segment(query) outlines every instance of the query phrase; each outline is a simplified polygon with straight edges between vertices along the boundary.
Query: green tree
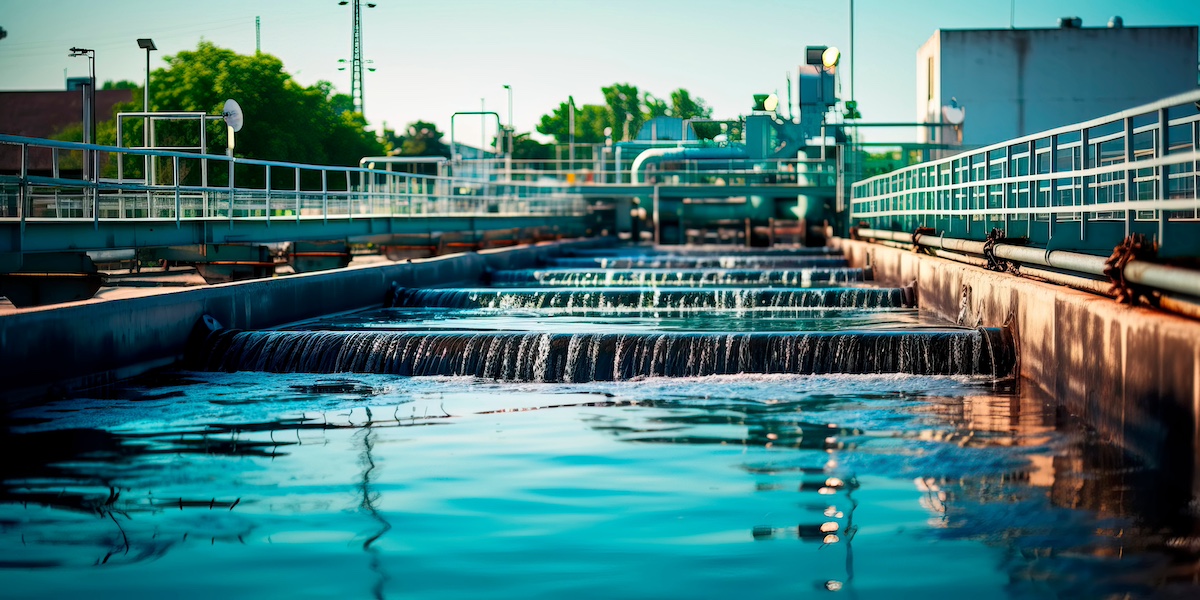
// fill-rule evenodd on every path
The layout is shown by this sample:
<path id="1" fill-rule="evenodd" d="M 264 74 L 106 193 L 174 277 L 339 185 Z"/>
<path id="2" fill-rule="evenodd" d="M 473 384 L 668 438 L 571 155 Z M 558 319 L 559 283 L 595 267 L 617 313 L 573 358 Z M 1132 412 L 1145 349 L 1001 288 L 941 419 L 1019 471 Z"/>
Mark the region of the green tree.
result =
<path id="1" fill-rule="evenodd" d="M 604 128 L 610 125 L 609 116 L 606 107 L 595 105 L 584 105 L 575 108 L 574 121 L 575 128 L 574 135 L 574 141 L 579 144 L 602 143 L 605 139 Z M 560 103 L 559 107 L 549 114 L 543 115 L 536 129 L 541 134 L 554 136 L 556 143 L 567 143 L 570 138 L 570 111 L 573 100 L 569 98 L 567 102 Z"/>
<path id="2" fill-rule="evenodd" d="M 642 98 L 637 87 L 627 83 L 621 84 L 616 83 L 601 88 L 607 105 L 610 117 L 607 125 L 612 127 L 614 138 L 625 141 L 635 138 L 646 118 L 642 105 Z"/>
<path id="3" fill-rule="evenodd" d="M 549 160 L 555 158 L 554 151 L 552 146 L 540 143 L 530 137 L 531 133 L 515 134 L 513 141 L 513 158 L 517 160 Z"/>
<path id="4" fill-rule="evenodd" d="M 604 128 L 611 128 L 613 139 L 618 141 L 634 139 L 645 122 L 656 117 L 671 116 L 685 119 L 692 118 L 711 118 L 712 110 L 701 98 L 692 96 L 686 89 L 677 89 L 670 94 L 670 101 L 659 98 L 648 92 L 642 94 L 636 86 L 626 83 L 615 83 L 601 89 L 606 101 L 605 106 L 585 105 L 575 109 L 575 142 L 580 143 L 597 143 L 605 141 Z M 556 143 L 565 143 L 569 136 L 569 110 L 572 100 L 568 99 L 550 113 L 542 116 L 536 130 L 542 134 L 554 136 Z M 695 124 L 694 128 L 701 139 L 711 139 L 720 132 L 719 124 Z"/>
<path id="5" fill-rule="evenodd" d="M 648 92 L 644 94 L 643 100 L 645 109 L 645 116 L 646 120 L 665 116 L 669 117 L 674 115 L 671 105 L 664 100 L 656 97 Z"/>
<path id="6" fill-rule="evenodd" d="M 409 124 L 402 132 L 395 132 L 385 129 L 384 136 L 389 145 L 391 153 L 406 156 L 443 156 L 449 158 L 451 154 L 448 145 L 443 141 L 444 135 L 433 123 L 419 120 Z"/>
<path id="7" fill-rule="evenodd" d="M 349 96 L 334 93 L 332 84 L 323 81 L 307 87 L 300 85 L 285 70 L 281 60 L 269 54 L 241 55 L 203 40 L 194 51 L 184 51 L 165 59 L 167 66 L 152 72 L 151 110 L 220 113 L 226 99 L 236 99 L 244 111 L 244 126 L 236 136 L 235 156 L 299 163 L 356 166 L 361 157 L 383 154 L 383 143 L 367 130 L 362 114 L 352 111 Z M 200 126 L 194 121 L 159 121 L 154 128 L 158 146 L 200 146 Z M 226 128 L 219 122 L 207 122 L 207 153 L 225 154 Z M 248 167 L 238 171 L 237 180 L 248 185 L 259 185 L 265 178 L 264 169 Z M 141 124 L 137 118 L 123 124 L 127 145 L 135 139 L 140 146 Z M 98 124 L 98 142 L 110 144 L 115 141 L 115 124 Z M 224 166 L 210 164 L 210 185 L 222 185 L 226 172 Z M 60 133 L 59 139 L 81 139 L 81 134 L 68 130 Z M 122 110 L 140 110 L 140 99 Z"/>
<path id="8" fill-rule="evenodd" d="M 688 90 L 680 88 L 670 93 L 672 115 L 683 119 L 702 118 L 712 118 L 712 109 L 699 97 L 693 98 Z M 699 139 L 711 139 L 720 133 L 720 125 L 715 123 L 696 123 L 691 126 Z"/>
<path id="9" fill-rule="evenodd" d="M 115 81 L 109 80 L 104 82 L 100 89 L 103 90 L 118 90 L 127 89 L 140 91 L 142 87 L 132 81 L 126 80 Z"/>

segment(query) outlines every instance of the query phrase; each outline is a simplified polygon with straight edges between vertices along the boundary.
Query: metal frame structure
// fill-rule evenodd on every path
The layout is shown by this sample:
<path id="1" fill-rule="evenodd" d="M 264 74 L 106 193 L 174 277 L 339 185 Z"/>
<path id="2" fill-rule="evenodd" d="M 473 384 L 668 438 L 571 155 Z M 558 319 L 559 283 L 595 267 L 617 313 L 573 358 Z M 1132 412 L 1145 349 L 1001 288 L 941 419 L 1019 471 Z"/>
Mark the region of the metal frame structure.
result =
<path id="1" fill-rule="evenodd" d="M 124 148 L 0 135 L 0 147 L 19 151 L 21 168 L 16 175 L 0 175 L 0 248 L 0 253 L 111 249 L 191 243 L 287 241 L 405 233 L 408 229 L 450 231 L 476 220 L 502 221 L 508 226 L 577 222 L 588 213 L 586 201 L 571 187 L 549 184 L 528 184 L 421 175 L 357 167 L 311 165 L 165 150 Z M 171 164 L 171 180 L 147 184 L 144 180 L 104 179 L 91 180 L 65 175 L 64 160 L 83 154 L 105 156 L 109 162 L 152 157 Z M 210 163 L 228 163 L 229 180 L 226 185 L 188 184 L 186 171 Z M 50 157 L 54 168 L 50 176 L 29 175 L 30 155 Z M 256 183 L 238 186 L 238 178 Z"/>
<path id="2" fill-rule="evenodd" d="M 1034 244 L 1048 248 L 1108 254 L 1116 244 L 1133 233 L 1144 234 L 1156 243 L 1161 257 L 1200 256 L 1200 90 L 1078 124 L 1069 125 L 906 168 L 853 184 L 849 223 L 867 229 L 911 232 L 924 226 L 951 237 L 981 240 L 994 228 L 1002 229 L 1007 237 L 1026 237 Z"/>

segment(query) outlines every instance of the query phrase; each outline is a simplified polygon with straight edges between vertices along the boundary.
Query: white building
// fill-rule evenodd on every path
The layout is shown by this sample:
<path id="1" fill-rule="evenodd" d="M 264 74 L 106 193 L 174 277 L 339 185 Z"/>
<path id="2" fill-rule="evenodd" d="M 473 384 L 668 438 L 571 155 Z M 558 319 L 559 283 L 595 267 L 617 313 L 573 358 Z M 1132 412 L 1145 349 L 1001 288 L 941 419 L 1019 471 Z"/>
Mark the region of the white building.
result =
<path id="1" fill-rule="evenodd" d="M 970 146 L 986 145 L 1116 112 L 1197 88 L 1198 27 L 1162 27 L 1080 27 L 1078 21 L 1065 20 L 1064 27 L 1049 29 L 938 30 L 917 52 L 917 121 L 924 123 L 944 122 L 942 108 L 954 99 L 965 111 L 965 119 L 960 132 L 948 127 L 923 132 L 921 141 L 953 143 L 961 132 L 961 143 Z"/>

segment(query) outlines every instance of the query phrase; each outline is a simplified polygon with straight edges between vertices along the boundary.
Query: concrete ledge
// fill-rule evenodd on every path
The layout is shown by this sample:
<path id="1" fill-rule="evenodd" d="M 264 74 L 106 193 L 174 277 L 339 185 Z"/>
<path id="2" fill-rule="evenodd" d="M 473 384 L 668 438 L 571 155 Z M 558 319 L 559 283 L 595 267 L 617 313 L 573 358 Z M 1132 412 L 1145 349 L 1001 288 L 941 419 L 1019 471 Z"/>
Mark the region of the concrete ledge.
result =
<path id="1" fill-rule="evenodd" d="M 1196 442 L 1200 422 L 1200 322 L 1146 308 L 1123 306 L 1109 298 L 896 248 L 859 241 L 836 240 L 854 266 L 873 265 L 878 283 L 895 285 L 916 282 L 920 311 L 964 325 L 1012 326 L 1016 338 L 1021 384 L 1032 386 L 1082 418 L 1109 439 L 1151 461 L 1188 474 L 1189 482 L 1196 463 Z"/>
<path id="2" fill-rule="evenodd" d="M 607 240 L 590 239 L 559 242 L 550 242 L 400 262 L 176 290 L 164 289 L 162 293 L 129 299 L 97 300 L 20 311 L 0 317 L 0 400 L 9 401 L 57 396 L 78 389 L 105 384 L 179 361 L 183 356 L 188 340 L 201 316 L 209 313 L 227 328 L 262 329 L 329 314 L 381 305 L 393 281 L 407 287 L 431 287 L 478 283 L 486 269 L 510 269 L 536 265 L 539 260 L 569 247 L 587 247 L 607 243 Z"/>

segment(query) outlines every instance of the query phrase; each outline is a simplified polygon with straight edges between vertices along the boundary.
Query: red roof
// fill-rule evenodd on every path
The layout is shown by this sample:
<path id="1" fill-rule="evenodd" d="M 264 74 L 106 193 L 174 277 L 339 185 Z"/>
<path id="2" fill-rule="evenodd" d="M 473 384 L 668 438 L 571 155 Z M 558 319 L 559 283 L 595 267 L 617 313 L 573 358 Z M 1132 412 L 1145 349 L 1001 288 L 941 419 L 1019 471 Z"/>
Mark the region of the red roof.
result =
<path id="1" fill-rule="evenodd" d="M 18 135 L 27 137 L 48 138 L 70 125 L 82 123 L 83 100 L 81 91 L 30 91 L 0 92 L 0 134 Z M 96 113 L 99 123 L 111 119 L 116 104 L 133 101 L 133 90 L 100 90 L 96 92 Z M 19 170 L 19 152 L 10 148 L 0 148 L 0 171 L 13 172 Z M 49 156 L 42 157 L 34 153 L 29 169 L 34 170 L 50 169 Z"/>

